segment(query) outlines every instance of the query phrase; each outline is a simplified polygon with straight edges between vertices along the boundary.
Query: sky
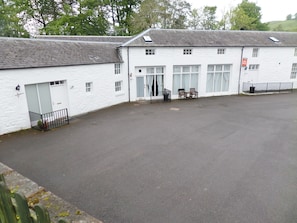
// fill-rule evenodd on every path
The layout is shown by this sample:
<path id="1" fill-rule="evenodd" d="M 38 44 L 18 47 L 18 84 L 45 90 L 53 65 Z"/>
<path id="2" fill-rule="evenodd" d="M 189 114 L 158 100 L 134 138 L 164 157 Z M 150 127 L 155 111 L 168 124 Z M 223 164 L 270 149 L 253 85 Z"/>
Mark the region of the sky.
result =
<path id="1" fill-rule="evenodd" d="M 297 12 L 297 1 L 295 0 L 283 0 L 279 1 L 273 0 L 248 0 L 251 2 L 255 2 L 257 6 L 261 7 L 262 17 L 262 22 L 277 21 L 287 20 L 286 19 L 287 15 L 291 14 L 294 16 Z M 188 0 L 186 1 L 192 4 L 192 8 L 200 8 L 204 6 L 217 6 L 217 15 L 219 20 L 222 14 L 223 10 L 227 11 L 230 7 L 235 7 L 243 1 L 239 0 L 203 0 L 205 1 L 199 0 Z"/>

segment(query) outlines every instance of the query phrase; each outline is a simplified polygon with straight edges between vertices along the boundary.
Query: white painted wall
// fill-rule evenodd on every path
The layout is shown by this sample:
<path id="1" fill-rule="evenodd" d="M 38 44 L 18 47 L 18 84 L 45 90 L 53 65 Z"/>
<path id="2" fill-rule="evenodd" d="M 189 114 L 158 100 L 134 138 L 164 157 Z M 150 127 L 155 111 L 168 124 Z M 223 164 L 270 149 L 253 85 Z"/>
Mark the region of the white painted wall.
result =
<path id="1" fill-rule="evenodd" d="M 124 61 L 128 61 L 127 51 L 129 51 L 129 69 L 132 74 L 130 79 L 131 97 L 131 101 L 137 100 L 136 95 L 136 78 L 138 74 L 138 67 L 165 66 L 164 88 L 173 89 L 172 83 L 173 77 L 173 65 L 200 65 L 199 84 L 199 97 L 238 94 L 238 86 L 240 81 L 240 92 L 242 91 L 242 82 L 294 82 L 294 88 L 297 88 L 297 83 L 296 79 L 290 79 L 292 64 L 297 62 L 297 58 L 294 54 L 295 47 L 287 47 L 265 47 L 259 48 L 259 57 L 252 57 L 253 48 L 231 47 L 227 47 L 225 55 L 218 55 L 217 52 L 218 47 L 192 47 L 192 55 L 183 55 L 183 47 L 178 47 L 174 48 L 170 47 L 164 47 L 154 48 L 156 53 L 155 55 L 145 55 L 145 47 L 141 47 L 122 48 L 124 59 Z M 232 70 L 230 80 L 229 92 L 209 93 L 206 92 L 207 74 L 207 66 L 211 64 L 232 64 Z M 241 57 L 248 58 L 248 64 L 260 64 L 260 68 L 259 71 L 253 71 L 242 69 L 240 69 L 241 63 Z M 177 95 L 172 95 L 172 99 L 177 98 Z M 239 75 L 241 72 L 240 80 L 239 79 Z"/>
<path id="2" fill-rule="evenodd" d="M 137 100 L 136 95 L 136 76 L 139 75 L 137 68 L 141 67 L 160 66 L 164 66 L 165 68 L 164 87 L 168 89 L 172 90 L 173 70 L 173 65 L 200 65 L 199 84 L 198 90 L 199 92 L 199 97 L 219 95 L 229 95 L 238 93 L 238 80 L 240 69 L 241 59 L 241 48 L 230 48 L 226 49 L 226 54 L 218 56 L 216 47 L 210 48 L 197 48 L 199 47 L 192 48 L 192 55 L 183 55 L 183 48 L 179 47 L 173 48 L 171 47 L 155 48 L 156 55 L 145 55 L 145 48 L 135 47 L 131 47 L 129 48 L 123 48 L 124 61 L 128 61 L 127 52 L 128 49 L 129 53 L 129 69 L 133 76 L 130 78 L 131 96 L 131 101 Z M 232 64 L 231 78 L 229 92 L 211 93 L 207 93 L 206 90 L 207 66 L 210 64 Z M 176 95 L 172 95 L 173 99 L 179 97 Z"/>
<path id="3" fill-rule="evenodd" d="M 56 80 L 66 80 L 68 93 L 69 109 L 69 115 L 74 116 L 86 113 L 92 111 L 124 102 L 128 101 L 127 78 L 126 73 L 122 72 L 119 76 L 114 74 L 114 64 L 106 64 L 102 65 L 71 66 L 65 67 L 39 68 L 30 69 L 0 70 L 0 83 L 3 83 L 0 89 L 1 100 L 0 103 L 0 135 L 3 134 L 23 129 L 30 128 L 30 123 L 27 102 L 24 85 L 55 81 Z M 123 91 L 121 92 L 115 93 L 115 81 L 119 81 L 123 80 Z M 93 91 L 90 93 L 85 90 L 85 82 L 93 82 Z M 19 92 L 15 90 L 16 85 L 21 85 L 21 89 Z"/>
<path id="4" fill-rule="evenodd" d="M 242 82 L 260 83 L 271 82 L 294 82 L 294 88 L 297 88 L 297 79 L 290 79 L 291 71 L 293 63 L 297 63 L 297 57 L 294 56 L 295 48 L 291 47 L 279 47 L 275 48 L 269 47 L 263 47 L 259 48 L 259 52 L 258 57 L 252 57 L 253 48 L 245 48 L 244 51 L 243 57 L 248 58 L 248 66 L 251 64 L 260 64 L 260 67 L 258 71 L 252 71 L 248 69 L 246 70 L 243 69 L 241 75 Z"/>

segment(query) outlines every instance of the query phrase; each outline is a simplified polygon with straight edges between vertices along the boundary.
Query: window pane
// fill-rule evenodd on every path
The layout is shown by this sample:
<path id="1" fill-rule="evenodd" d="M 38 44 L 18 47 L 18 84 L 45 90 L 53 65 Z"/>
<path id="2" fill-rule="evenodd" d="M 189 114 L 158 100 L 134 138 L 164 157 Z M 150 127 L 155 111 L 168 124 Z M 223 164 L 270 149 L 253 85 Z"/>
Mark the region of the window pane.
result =
<path id="1" fill-rule="evenodd" d="M 190 66 L 183 66 L 182 70 L 183 68 L 183 72 L 188 73 L 190 72 Z"/>
<path id="2" fill-rule="evenodd" d="M 198 74 L 199 70 L 199 66 L 192 66 L 192 72 L 197 72 Z"/>
<path id="3" fill-rule="evenodd" d="M 206 91 L 209 92 L 213 92 L 213 78 L 214 74 L 212 73 L 208 73 L 207 76 L 207 82 Z"/>
<path id="4" fill-rule="evenodd" d="M 183 74 L 182 77 L 182 88 L 186 89 L 185 90 L 185 91 L 189 91 L 190 85 L 190 74 Z"/>
<path id="5" fill-rule="evenodd" d="M 174 74 L 173 77 L 173 94 L 178 94 L 178 89 L 181 88 L 180 85 L 180 76 L 182 76 L 178 74 Z"/>
<path id="6" fill-rule="evenodd" d="M 214 65 L 208 65 L 208 71 L 214 71 Z"/>
<path id="7" fill-rule="evenodd" d="M 222 71 L 222 65 L 217 65 L 216 67 L 216 71 Z"/>
<path id="8" fill-rule="evenodd" d="M 154 74 L 154 68 L 147 68 L 147 73 L 150 74 Z"/>
<path id="9" fill-rule="evenodd" d="M 224 65 L 224 71 L 230 71 L 231 69 L 231 65 Z"/>
<path id="10" fill-rule="evenodd" d="M 229 89 L 229 83 L 230 73 L 229 72 L 225 72 L 226 73 L 223 73 L 222 87 L 222 91 L 228 91 Z"/>
<path id="11" fill-rule="evenodd" d="M 198 73 L 194 73 L 196 74 L 192 74 L 191 77 L 191 82 L 190 87 L 192 88 L 196 88 L 194 89 L 198 90 Z"/>
<path id="12" fill-rule="evenodd" d="M 165 73 L 164 72 L 164 68 L 162 67 L 157 67 L 156 69 L 156 73 L 161 74 Z"/>
<path id="13" fill-rule="evenodd" d="M 181 66 L 173 66 L 173 72 L 176 73 L 181 73 Z"/>
<path id="14" fill-rule="evenodd" d="M 221 87 L 222 73 L 215 73 L 214 82 L 214 92 L 218 92 L 221 91 Z"/>

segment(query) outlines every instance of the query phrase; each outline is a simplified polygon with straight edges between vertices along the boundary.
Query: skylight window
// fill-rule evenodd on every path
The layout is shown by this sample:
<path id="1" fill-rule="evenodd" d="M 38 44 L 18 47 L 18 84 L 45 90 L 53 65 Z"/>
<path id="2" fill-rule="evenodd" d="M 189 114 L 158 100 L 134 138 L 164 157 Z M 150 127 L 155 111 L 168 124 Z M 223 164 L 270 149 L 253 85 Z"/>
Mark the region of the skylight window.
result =
<path id="1" fill-rule="evenodd" d="M 143 36 L 144 41 L 147 42 L 152 42 L 152 40 L 150 36 Z"/>
<path id="2" fill-rule="evenodd" d="M 281 41 L 274 37 L 270 37 L 268 38 L 274 42 L 279 42 Z"/>

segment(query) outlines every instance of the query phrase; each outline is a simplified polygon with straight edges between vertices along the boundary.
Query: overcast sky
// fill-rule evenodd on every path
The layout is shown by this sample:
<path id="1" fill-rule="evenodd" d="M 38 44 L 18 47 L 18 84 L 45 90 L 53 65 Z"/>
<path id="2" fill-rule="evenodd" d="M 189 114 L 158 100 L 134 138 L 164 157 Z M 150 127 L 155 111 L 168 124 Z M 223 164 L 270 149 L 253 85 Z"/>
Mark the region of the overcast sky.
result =
<path id="1" fill-rule="evenodd" d="M 295 0 L 283 0 L 279 1 L 273 0 L 248 0 L 251 2 L 255 2 L 257 5 L 261 7 L 262 17 L 262 22 L 276 21 L 281 20 L 286 20 L 287 15 L 291 14 L 294 15 L 297 13 L 297 1 Z M 199 0 L 187 0 L 188 2 L 192 4 L 192 8 L 200 8 L 204 6 L 217 6 L 218 19 L 220 19 L 220 15 L 221 15 L 223 10 L 227 11 L 230 7 L 234 7 L 241 3 L 241 0 L 203 0 L 205 1 Z"/>

